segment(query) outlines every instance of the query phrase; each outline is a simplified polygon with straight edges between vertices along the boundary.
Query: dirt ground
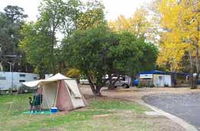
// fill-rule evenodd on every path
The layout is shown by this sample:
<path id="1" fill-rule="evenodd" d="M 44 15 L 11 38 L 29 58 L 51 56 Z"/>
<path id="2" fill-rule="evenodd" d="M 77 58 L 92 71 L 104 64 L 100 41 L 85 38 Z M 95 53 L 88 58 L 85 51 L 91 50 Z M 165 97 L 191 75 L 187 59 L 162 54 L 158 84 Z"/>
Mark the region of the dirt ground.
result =
<path id="1" fill-rule="evenodd" d="M 164 94 L 168 93 L 183 94 L 187 93 L 200 92 L 200 89 L 191 90 L 190 88 L 139 88 L 131 87 L 133 88 L 126 89 L 122 88 L 118 88 L 114 90 L 108 90 L 105 88 L 103 88 L 101 92 L 104 97 L 112 98 L 117 99 L 131 101 L 135 102 L 142 99 L 142 97 L 155 94 Z M 134 116 L 138 119 L 140 119 L 147 123 L 148 123 L 153 126 L 154 126 L 155 131 L 184 131 L 184 129 L 179 125 L 175 123 L 169 119 L 163 116 L 155 115 L 157 116 L 145 115 L 145 114 L 141 116 Z M 82 93 L 88 97 L 93 97 L 93 95 L 89 86 L 87 85 L 80 85 Z"/>
<path id="2" fill-rule="evenodd" d="M 103 96 L 106 96 L 114 98 L 118 98 L 128 100 L 134 101 L 139 100 L 143 97 L 145 96 L 157 94 L 164 94 L 168 93 L 181 94 L 192 93 L 199 92 L 200 94 L 200 89 L 181 88 L 138 88 L 133 87 L 129 88 L 118 88 L 114 90 L 107 90 L 106 88 L 102 88 L 101 92 Z M 84 94 L 91 95 L 92 95 L 92 93 L 90 87 L 87 85 L 80 85 L 81 90 Z"/>

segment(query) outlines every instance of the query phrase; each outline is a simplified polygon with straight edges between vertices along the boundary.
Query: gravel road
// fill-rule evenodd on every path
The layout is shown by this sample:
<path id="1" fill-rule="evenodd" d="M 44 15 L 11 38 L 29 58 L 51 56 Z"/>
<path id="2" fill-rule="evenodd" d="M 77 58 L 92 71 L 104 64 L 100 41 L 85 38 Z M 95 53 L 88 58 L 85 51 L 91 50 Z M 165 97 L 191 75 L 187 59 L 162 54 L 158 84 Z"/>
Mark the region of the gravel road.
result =
<path id="1" fill-rule="evenodd" d="M 174 115 L 179 117 L 183 119 L 189 123 L 193 125 L 199 130 L 200 130 L 200 93 L 179 94 L 170 94 L 165 93 L 161 94 L 152 95 L 148 96 L 144 96 L 143 99 L 145 102 L 149 104 L 159 108 Z"/>

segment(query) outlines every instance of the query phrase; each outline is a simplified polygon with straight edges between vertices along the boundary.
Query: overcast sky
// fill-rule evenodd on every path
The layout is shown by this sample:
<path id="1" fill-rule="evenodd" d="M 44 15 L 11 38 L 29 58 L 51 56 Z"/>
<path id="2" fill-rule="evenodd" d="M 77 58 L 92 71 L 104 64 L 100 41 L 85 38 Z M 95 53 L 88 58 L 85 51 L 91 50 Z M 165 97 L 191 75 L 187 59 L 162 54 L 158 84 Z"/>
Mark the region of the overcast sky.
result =
<path id="1" fill-rule="evenodd" d="M 133 14 L 136 9 L 142 6 L 144 6 L 148 4 L 146 3 L 153 1 L 151 0 L 102 0 L 104 5 L 105 5 L 106 11 L 106 19 L 109 20 L 115 20 L 119 15 L 123 15 L 127 17 L 129 17 Z M 38 9 L 37 9 L 39 5 L 41 0 L 0 0 L 0 11 L 3 11 L 3 8 L 7 6 L 8 5 L 16 5 L 21 7 L 24 8 L 26 15 L 27 13 L 29 17 L 28 20 L 36 20 L 38 13 Z M 82 1 L 86 1 L 88 0 L 84 0 Z"/>

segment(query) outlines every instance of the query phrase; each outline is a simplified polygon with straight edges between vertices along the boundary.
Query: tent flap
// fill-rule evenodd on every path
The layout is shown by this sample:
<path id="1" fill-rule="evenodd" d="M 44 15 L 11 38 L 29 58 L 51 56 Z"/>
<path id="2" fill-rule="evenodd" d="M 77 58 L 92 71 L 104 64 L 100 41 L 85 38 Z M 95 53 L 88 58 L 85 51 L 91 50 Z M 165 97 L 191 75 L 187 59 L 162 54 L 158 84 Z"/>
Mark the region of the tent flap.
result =
<path id="1" fill-rule="evenodd" d="M 24 82 L 22 84 L 28 87 L 34 87 L 38 86 L 41 81 L 42 80 L 35 80 L 37 81 Z"/>
<path id="2" fill-rule="evenodd" d="M 72 93 L 73 93 L 74 97 L 80 98 L 81 96 L 81 94 L 80 94 L 76 80 L 72 80 L 74 79 L 70 80 L 65 80 L 65 82 L 68 86 Z"/>

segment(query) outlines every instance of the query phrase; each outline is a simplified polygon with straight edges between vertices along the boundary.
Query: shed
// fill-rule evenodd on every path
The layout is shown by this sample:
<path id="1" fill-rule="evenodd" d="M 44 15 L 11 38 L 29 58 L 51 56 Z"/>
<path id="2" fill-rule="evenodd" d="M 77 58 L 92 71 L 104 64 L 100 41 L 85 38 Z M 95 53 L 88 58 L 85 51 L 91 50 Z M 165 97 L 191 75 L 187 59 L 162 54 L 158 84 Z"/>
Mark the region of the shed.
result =
<path id="1" fill-rule="evenodd" d="M 139 73 L 139 77 L 140 81 L 141 84 L 147 86 L 163 87 L 167 87 L 172 86 L 172 80 L 171 75 L 166 72 L 157 70 L 150 70 L 152 71 L 147 71 Z"/>

